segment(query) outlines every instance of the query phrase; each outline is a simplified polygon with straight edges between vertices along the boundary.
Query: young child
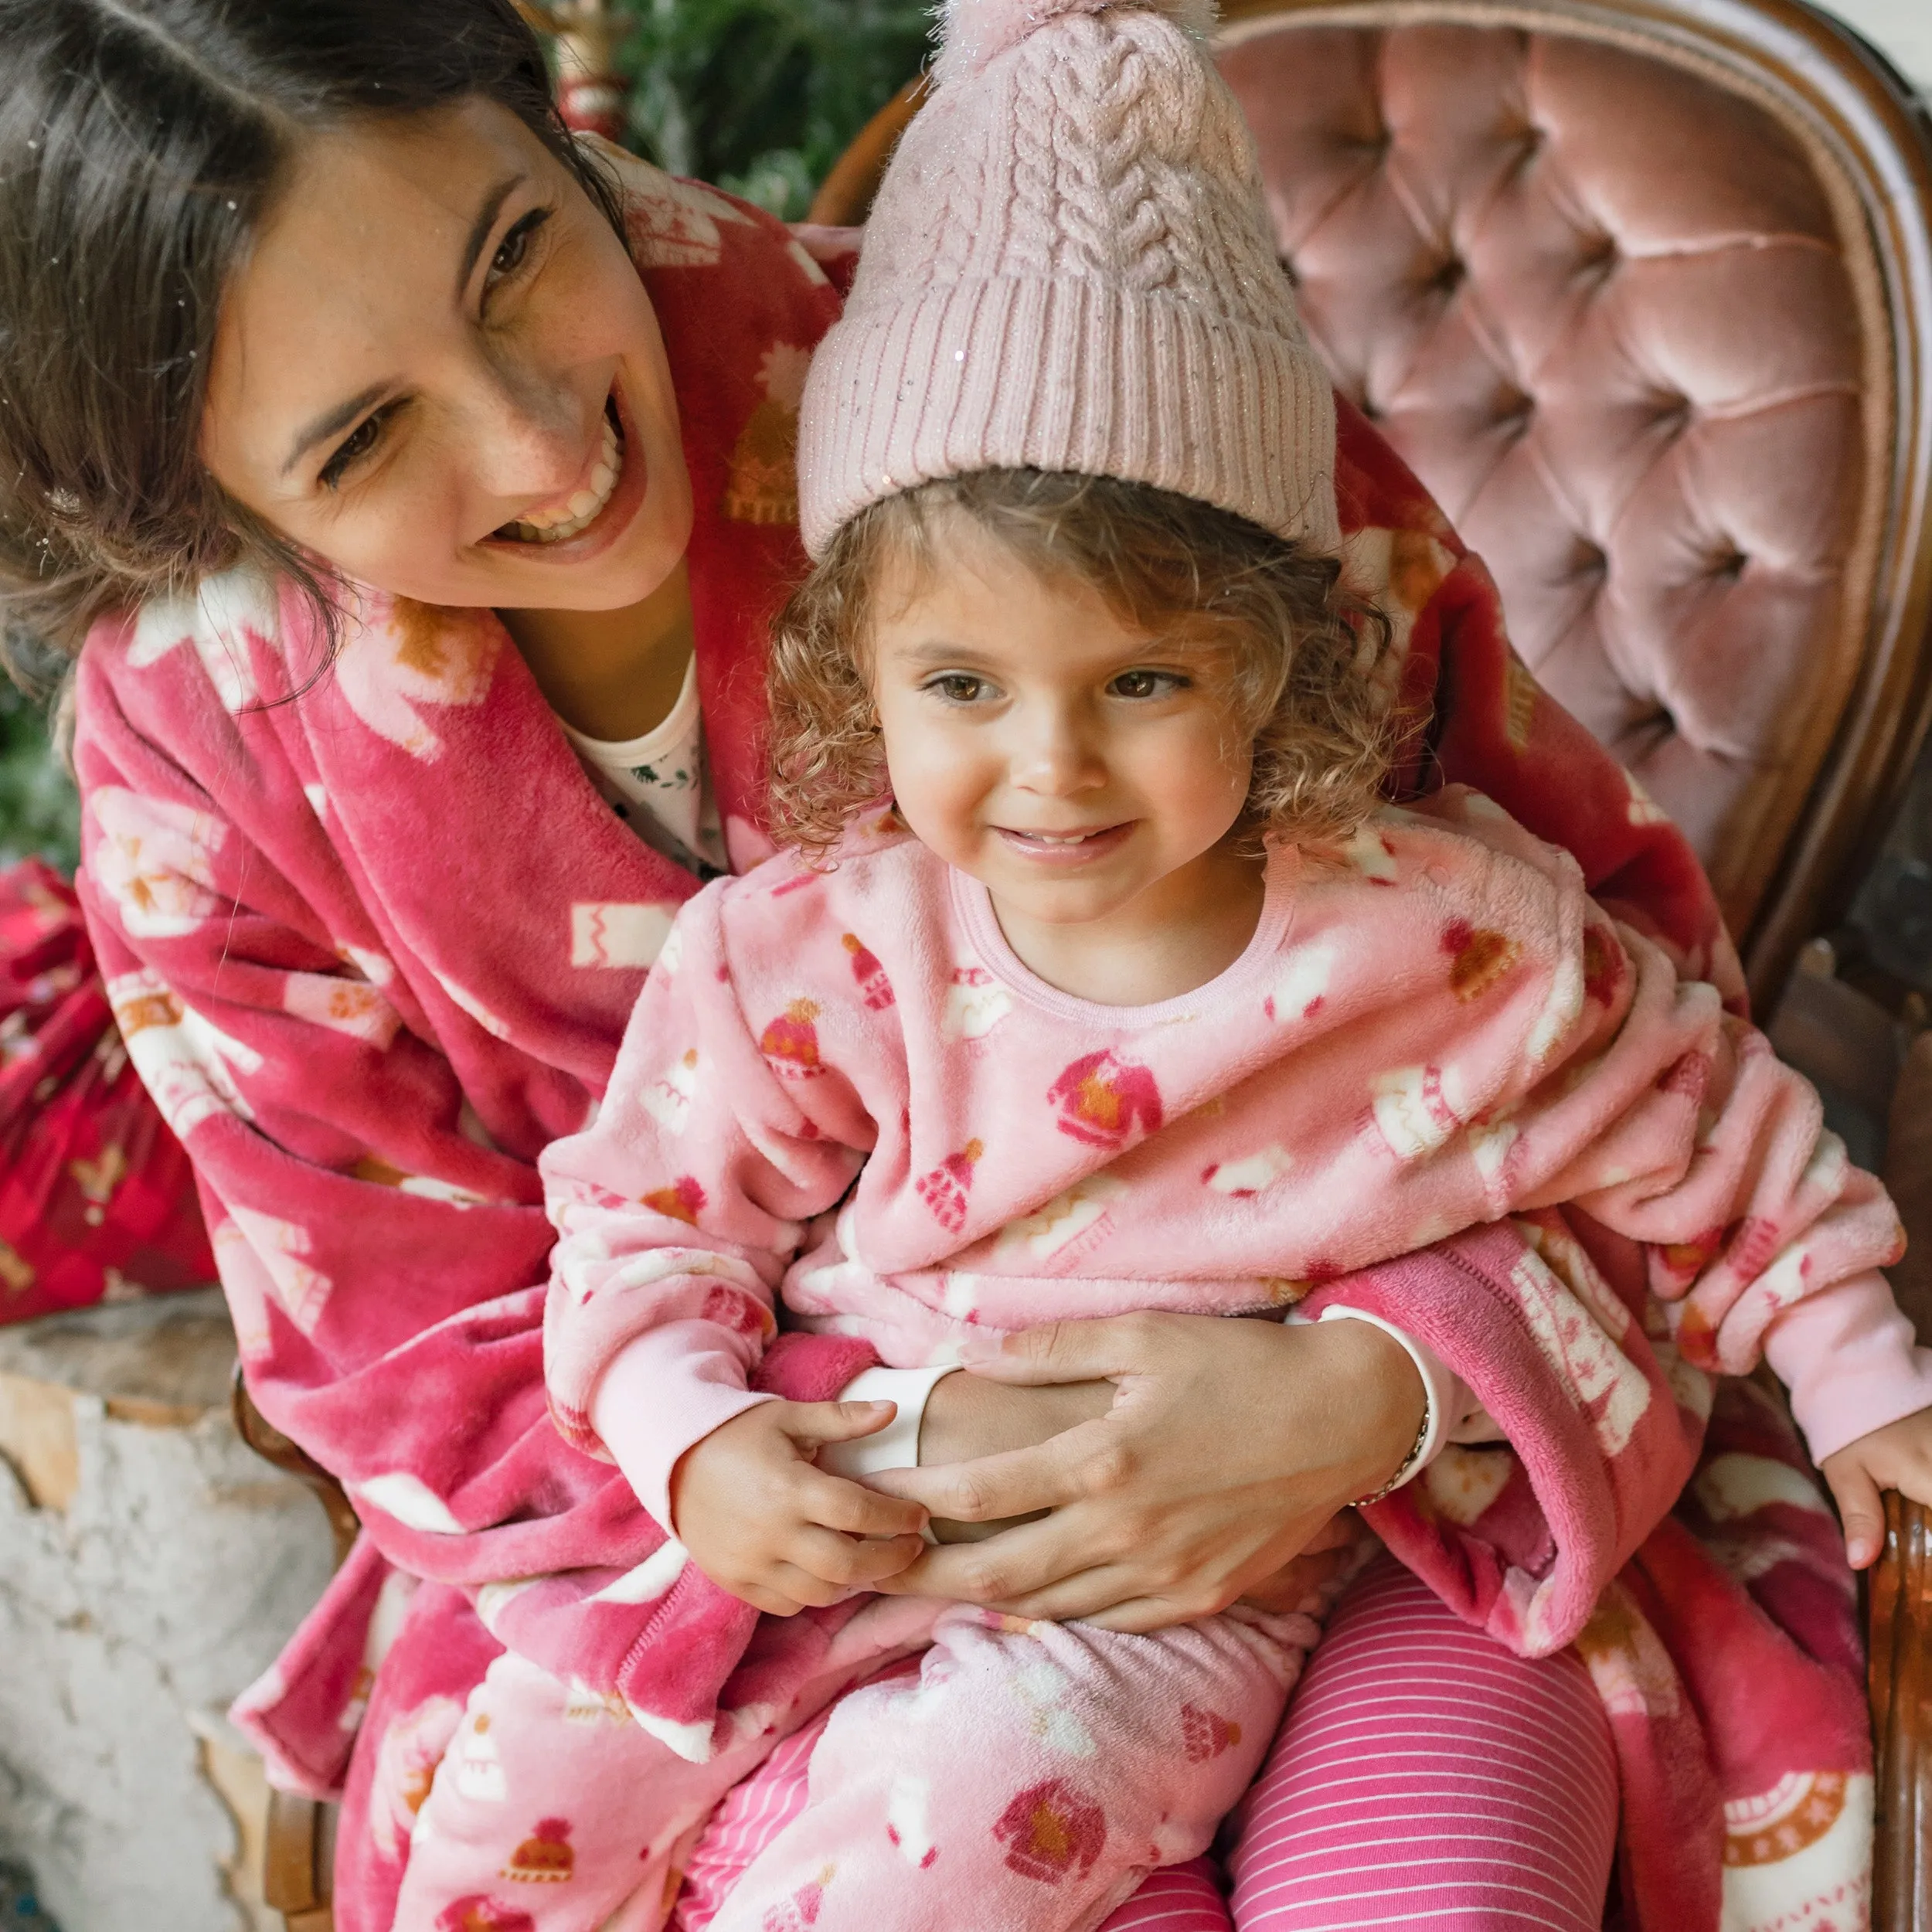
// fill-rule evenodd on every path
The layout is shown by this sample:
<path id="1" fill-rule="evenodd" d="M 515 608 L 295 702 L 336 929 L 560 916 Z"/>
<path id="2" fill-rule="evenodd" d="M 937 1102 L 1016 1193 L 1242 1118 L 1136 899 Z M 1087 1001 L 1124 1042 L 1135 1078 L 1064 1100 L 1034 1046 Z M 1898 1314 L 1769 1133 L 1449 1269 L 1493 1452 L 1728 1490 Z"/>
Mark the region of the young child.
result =
<path id="1" fill-rule="evenodd" d="M 1318 1282 L 1510 1213 L 1566 1205 L 1645 1250 L 1687 1362 L 1735 1372 L 1767 1354 L 1838 1485 L 1894 1481 L 1932 1500 L 1932 1371 L 1876 1270 L 1899 1249 L 1891 1205 L 1821 1128 L 1815 1097 L 1716 996 L 1588 900 L 1575 864 L 1468 792 L 1403 811 L 1377 804 L 1392 750 L 1386 626 L 1339 589 L 1331 400 L 1270 249 L 1240 116 L 1185 26 L 1191 7 L 958 5 L 934 93 L 881 196 L 852 304 L 814 364 L 804 407 L 801 507 L 816 569 L 780 621 L 774 666 L 775 812 L 790 853 L 686 906 L 634 1014 L 600 1119 L 543 1159 L 557 1246 L 546 1333 L 553 1410 L 573 1441 L 611 1454 L 707 1577 L 781 1617 L 855 1575 L 838 1477 L 752 1380 L 783 1298 L 795 1325 L 863 1336 L 894 1367 L 945 1369 L 1009 1329 L 1148 1308 L 1278 1319 Z M 811 1750 L 809 1802 L 754 1859 L 712 1922 L 718 1928 L 1084 1932 L 1149 1870 L 1198 1854 L 1252 1777 L 1315 1628 L 1308 1617 L 1239 1609 L 1144 1636 L 904 1600 L 889 1645 L 919 1662 L 842 1699 Z M 533 1682 L 475 1743 L 495 1762 L 547 1753 L 560 1812 L 648 1801 L 560 1697 Z M 486 1808 L 431 1802 L 410 1871 L 419 1908 L 439 1873 L 584 1855 L 585 1845 L 494 1843 Z M 1601 1429 L 1648 1393 L 1614 1379 L 1581 1390 Z M 1437 1386 L 1402 1480 L 1455 1422 Z"/>

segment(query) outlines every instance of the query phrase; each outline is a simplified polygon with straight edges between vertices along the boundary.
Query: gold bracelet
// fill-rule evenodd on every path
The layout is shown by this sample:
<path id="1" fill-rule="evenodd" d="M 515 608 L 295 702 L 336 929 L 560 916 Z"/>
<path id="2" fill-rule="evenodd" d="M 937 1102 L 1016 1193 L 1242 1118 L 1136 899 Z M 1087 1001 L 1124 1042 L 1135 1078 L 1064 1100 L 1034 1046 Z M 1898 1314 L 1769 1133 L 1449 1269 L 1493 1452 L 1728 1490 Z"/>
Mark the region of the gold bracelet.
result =
<path id="1" fill-rule="evenodd" d="M 1391 1477 L 1377 1489 L 1355 1500 L 1349 1507 L 1360 1509 L 1383 1501 L 1410 1477 L 1427 1441 L 1433 1418 L 1433 1398 L 1426 1393 L 1423 1413 L 1413 1443 Z"/>

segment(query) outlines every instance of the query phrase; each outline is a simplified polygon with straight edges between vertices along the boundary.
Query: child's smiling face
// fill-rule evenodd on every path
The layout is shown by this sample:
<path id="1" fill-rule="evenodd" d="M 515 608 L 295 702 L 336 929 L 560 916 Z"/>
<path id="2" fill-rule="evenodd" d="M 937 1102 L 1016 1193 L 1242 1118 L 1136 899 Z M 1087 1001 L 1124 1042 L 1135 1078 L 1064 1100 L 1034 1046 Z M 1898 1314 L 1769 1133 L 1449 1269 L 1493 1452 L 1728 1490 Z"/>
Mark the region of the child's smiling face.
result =
<path id="1" fill-rule="evenodd" d="M 924 844 L 988 888 L 1010 940 L 1026 957 L 1019 927 L 1117 925 L 1125 938 L 1144 925 L 1199 919 L 1225 887 L 1225 872 L 1254 869 L 1226 850 L 1249 793 L 1253 748 L 1238 719 L 1224 655 L 1204 640 L 1136 629 L 1082 580 L 1037 574 L 958 512 L 947 512 L 934 535 L 930 566 L 889 566 L 878 583 L 866 657 L 898 810 Z"/>

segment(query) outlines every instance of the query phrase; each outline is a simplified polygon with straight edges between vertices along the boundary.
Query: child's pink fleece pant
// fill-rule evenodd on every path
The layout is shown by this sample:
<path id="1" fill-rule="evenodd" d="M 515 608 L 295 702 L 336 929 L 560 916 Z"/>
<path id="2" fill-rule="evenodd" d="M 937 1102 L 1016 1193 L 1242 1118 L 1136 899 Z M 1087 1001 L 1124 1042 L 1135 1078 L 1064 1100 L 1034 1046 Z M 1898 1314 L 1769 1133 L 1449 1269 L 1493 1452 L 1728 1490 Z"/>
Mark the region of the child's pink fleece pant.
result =
<path id="1" fill-rule="evenodd" d="M 1383 1927 L 1411 1932 L 1600 1932 L 1617 1821 L 1616 1777 L 1608 1725 L 1587 1672 L 1573 1654 L 1524 1661 L 1459 1621 L 1410 1573 L 1385 1557 L 1343 1600 L 1298 1691 L 1287 1723 L 1235 1825 L 1230 1903 L 1209 1859 L 1198 1858 L 1155 1872 L 1104 1923 L 1108 1932 L 1334 1932 Z M 732 1792 L 695 1850 L 675 1932 L 707 1932 L 746 1868 L 806 1808 L 825 1718 L 787 1739 L 758 1773 Z M 951 1932 L 975 1932 L 983 1922 L 964 1895 L 940 1924 Z M 812 1932 L 846 1932 L 848 1921 L 826 1914 Z"/>
<path id="2" fill-rule="evenodd" d="M 806 1794 L 709 1913 L 715 1932 L 1090 1932 L 1154 1870 L 1198 1856 L 1253 1780 L 1318 1626 L 1308 1617 L 1239 1609 L 1144 1637 L 1022 1619 L 956 1604 L 936 1607 L 929 1648 L 835 1701 L 811 1732 Z M 722 1794 L 753 1768 L 728 1751 L 701 1767 L 682 1761 L 630 1718 L 506 1652 L 476 1689 L 417 1821 L 396 1922 L 396 1932 L 638 1932 L 657 1925 L 667 1876 Z"/>

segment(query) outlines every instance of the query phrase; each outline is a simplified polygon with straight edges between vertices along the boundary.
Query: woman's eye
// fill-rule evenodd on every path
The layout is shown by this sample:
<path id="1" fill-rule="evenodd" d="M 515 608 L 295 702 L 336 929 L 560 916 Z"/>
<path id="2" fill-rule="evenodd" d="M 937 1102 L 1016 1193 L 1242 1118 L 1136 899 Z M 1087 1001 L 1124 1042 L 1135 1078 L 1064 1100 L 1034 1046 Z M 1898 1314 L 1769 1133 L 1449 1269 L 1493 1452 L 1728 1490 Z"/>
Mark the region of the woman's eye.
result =
<path id="1" fill-rule="evenodd" d="M 379 411 L 366 418 L 336 449 L 318 474 L 322 486 L 332 490 L 337 488 L 349 469 L 372 451 L 379 440 L 387 411 Z"/>
<path id="2" fill-rule="evenodd" d="M 1135 668 L 1122 673 L 1112 680 L 1110 689 L 1114 696 L 1130 699 L 1144 700 L 1169 696 L 1182 687 L 1185 681 L 1172 673 Z"/>
<path id="3" fill-rule="evenodd" d="M 536 234 L 550 216 L 548 209 L 536 209 L 521 218 L 505 236 L 494 254 L 486 277 L 485 288 L 493 287 L 515 275 L 524 264 Z"/>

